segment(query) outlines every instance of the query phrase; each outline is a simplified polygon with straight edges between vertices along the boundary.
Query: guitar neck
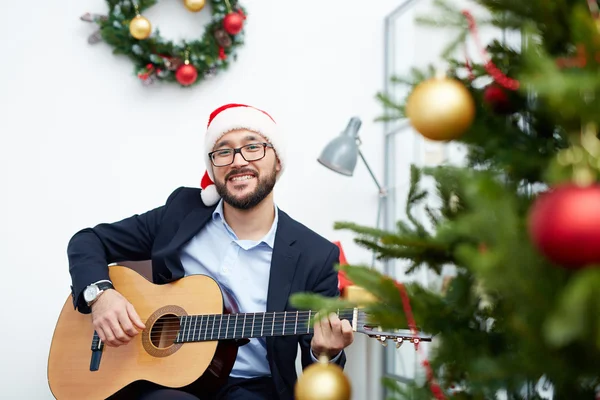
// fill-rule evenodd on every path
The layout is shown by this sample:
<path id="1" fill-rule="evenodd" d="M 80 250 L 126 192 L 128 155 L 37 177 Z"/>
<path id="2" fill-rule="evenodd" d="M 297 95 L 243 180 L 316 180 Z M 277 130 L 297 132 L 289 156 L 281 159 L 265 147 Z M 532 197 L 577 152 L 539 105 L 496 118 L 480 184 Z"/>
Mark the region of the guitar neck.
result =
<path id="1" fill-rule="evenodd" d="M 315 311 L 300 311 L 288 312 L 279 312 L 242 313 L 232 314 L 198 315 L 180 316 L 180 328 L 175 343 L 179 343 L 235 339 L 246 339 L 273 336 L 285 336 L 309 334 L 313 333 L 313 328 L 309 321 L 315 316 Z M 354 308 L 345 310 L 338 310 L 337 314 L 340 319 L 348 319 L 353 326 L 355 312 Z"/>

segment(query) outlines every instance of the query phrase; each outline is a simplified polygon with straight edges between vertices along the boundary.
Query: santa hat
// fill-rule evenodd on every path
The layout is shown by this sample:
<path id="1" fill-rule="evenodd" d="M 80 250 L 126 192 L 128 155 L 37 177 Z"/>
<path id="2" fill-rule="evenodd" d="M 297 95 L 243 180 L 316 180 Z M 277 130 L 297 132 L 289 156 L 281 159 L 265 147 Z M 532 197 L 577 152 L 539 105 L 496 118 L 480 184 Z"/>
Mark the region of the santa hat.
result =
<path id="1" fill-rule="evenodd" d="M 204 204 L 208 206 L 216 204 L 220 198 L 214 184 L 213 166 L 208 153 L 213 149 L 215 144 L 222 136 L 231 131 L 239 129 L 246 129 L 257 133 L 266 138 L 273 147 L 281 164 L 281 169 L 277 177 L 277 180 L 284 169 L 285 148 L 283 138 L 275 121 L 269 114 L 264 111 L 251 106 L 240 104 L 226 104 L 213 111 L 209 117 L 207 129 L 205 136 L 205 155 L 206 171 L 201 181 L 201 196 Z"/>

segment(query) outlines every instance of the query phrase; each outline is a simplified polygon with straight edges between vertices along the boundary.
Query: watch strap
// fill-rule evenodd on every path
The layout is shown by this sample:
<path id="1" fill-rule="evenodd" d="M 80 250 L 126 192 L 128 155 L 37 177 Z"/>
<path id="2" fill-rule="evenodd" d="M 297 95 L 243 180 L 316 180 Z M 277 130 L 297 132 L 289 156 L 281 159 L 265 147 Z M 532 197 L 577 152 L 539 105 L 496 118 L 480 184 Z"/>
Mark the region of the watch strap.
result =
<path id="1" fill-rule="evenodd" d="M 95 283 L 99 289 L 103 291 L 109 289 L 114 289 L 114 286 L 111 281 L 106 280 L 102 280 Z"/>

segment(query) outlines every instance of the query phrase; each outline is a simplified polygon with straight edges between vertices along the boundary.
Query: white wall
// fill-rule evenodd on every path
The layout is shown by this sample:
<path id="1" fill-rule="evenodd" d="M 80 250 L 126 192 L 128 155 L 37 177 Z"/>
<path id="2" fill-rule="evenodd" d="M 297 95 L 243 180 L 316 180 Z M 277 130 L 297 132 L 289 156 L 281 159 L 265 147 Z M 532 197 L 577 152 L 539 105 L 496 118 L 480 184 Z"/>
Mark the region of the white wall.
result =
<path id="1" fill-rule="evenodd" d="M 78 1 L 65 0 L 37 2 L 2 2 L 0 6 L 0 41 L 3 49 L 0 70 L 0 185 L 3 194 L 0 198 L 0 248 L 3 270 L 1 297 L 5 310 L 0 337 L 0 373 L 3 398 L 51 399 L 46 379 L 47 356 L 57 314 L 69 293 L 70 282 L 66 254 L 67 241 L 76 230 L 100 222 L 117 220 L 162 204 L 171 191 L 181 185 L 198 186 L 203 170 L 201 141 L 208 112 L 225 102 L 245 102 L 267 109 L 284 127 L 292 143 L 288 169 L 276 191 L 277 202 L 287 212 L 331 240 L 342 240 L 350 262 L 370 262 L 370 255 L 352 244 L 350 234 L 332 230 L 333 221 L 348 220 L 371 225 L 376 217 L 377 192 L 364 167 L 359 164 L 354 178 L 341 177 L 323 168 L 315 160 L 323 146 L 342 129 L 353 114 L 362 117 L 363 151 L 377 174 L 381 176 L 382 127 L 372 121 L 381 111 L 373 96 L 382 87 L 383 18 L 399 1 L 353 2 L 250 0 L 243 1 L 249 12 L 245 46 L 239 52 L 239 58 L 229 71 L 189 91 L 171 85 L 144 87 L 133 75 L 130 61 L 113 55 L 105 43 L 90 47 L 85 40 L 95 27 L 78 19 L 84 12 L 106 12 L 104 0 Z M 186 12 L 179 2 L 161 1 L 146 14 L 165 35 L 196 37 L 201 33 L 200 23 L 207 19 Z M 370 364 L 363 360 L 364 341 L 360 337 L 349 353 L 348 371 L 358 400 L 367 398 L 365 376 Z"/>

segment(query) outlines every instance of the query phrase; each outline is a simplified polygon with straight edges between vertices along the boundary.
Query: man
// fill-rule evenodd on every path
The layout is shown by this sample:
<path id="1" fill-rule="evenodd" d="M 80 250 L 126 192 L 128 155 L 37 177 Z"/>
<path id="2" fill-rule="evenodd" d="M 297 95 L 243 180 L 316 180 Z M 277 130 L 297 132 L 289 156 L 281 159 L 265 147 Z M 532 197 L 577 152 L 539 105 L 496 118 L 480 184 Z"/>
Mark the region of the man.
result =
<path id="1" fill-rule="evenodd" d="M 338 281 L 334 266 L 338 261 L 339 251 L 336 246 L 291 218 L 274 204 L 273 188 L 285 169 L 286 161 L 283 137 L 272 117 L 263 111 L 246 105 L 228 104 L 217 109 L 210 116 L 205 137 L 205 155 L 206 169 L 200 189 L 180 188 L 173 192 L 162 207 L 110 224 L 103 224 L 77 232 L 69 243 L 68 250 L 74 305 L 82 313 L 91 313 L 93 324 L 100 338 L 109 346 L 124 346 L 145 327 L 132 305 L 111 284 L 107 264 L 126 261 L 152 260 L 152 280 L 156 283 L 167 283 L 192 274 L 204 274 L 213 277 L 225 291 L 231 293 L 241 312 L 256 312 L 293 310 L 287 301 L 291 293 L 308 291 L 330 296 L 338 296 Z M 343 367 L 345 363 L 344 349 L 353 342 L 353 333 L 349 322 L 332 315 L 315 324 L 314 335 L 254 339 L 238 349 L 238 355 L 227 385 L 218 395 L 218 399 L 292 399 L 296 379 L 295 364 L 298 342 L 302 352 L 302 366 L 307 367 L 322 353 Z M 149 386 L 141 396 L 144 400 L 201 398 L 201 393 L 190 394 L 180 391 Z"/>

